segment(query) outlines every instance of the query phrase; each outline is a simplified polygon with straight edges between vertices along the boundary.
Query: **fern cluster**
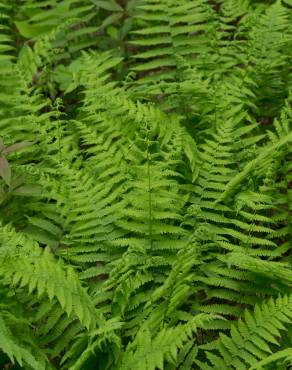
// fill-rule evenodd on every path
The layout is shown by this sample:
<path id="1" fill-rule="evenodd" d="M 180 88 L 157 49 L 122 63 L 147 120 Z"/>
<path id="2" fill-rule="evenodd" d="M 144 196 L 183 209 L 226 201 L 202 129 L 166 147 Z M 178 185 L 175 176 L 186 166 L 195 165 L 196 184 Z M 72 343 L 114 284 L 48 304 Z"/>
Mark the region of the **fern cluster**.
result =
<path id="1" fill-rule="evenodd" d="M 292 364 L 292 87 L 292 4 L 291 0 L 105 0 L 0 0 L 1 23 L 0 36 L 0 367 L 4 369 L 65 370 L 239 370 L 288 369 Z"/>

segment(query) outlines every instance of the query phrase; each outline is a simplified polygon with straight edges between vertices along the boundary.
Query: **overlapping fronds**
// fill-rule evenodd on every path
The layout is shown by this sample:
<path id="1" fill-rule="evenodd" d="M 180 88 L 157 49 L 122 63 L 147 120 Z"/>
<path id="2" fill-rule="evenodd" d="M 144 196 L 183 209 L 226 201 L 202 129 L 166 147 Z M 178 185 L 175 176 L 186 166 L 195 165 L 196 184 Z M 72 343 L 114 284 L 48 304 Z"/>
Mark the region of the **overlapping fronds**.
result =
<path id="1" fill-rule="evenodd" d="M 67 370 L 264 370 L 286 369 L 292 366 L 292 338 L 291 334 L 292 300 L 291 244 L 292 236 L 292 111 L 291 102 L 292 0 L 256 0 L 81 0 L 0 0 L 0 57 L 0 367 L 4 369 Z"/>

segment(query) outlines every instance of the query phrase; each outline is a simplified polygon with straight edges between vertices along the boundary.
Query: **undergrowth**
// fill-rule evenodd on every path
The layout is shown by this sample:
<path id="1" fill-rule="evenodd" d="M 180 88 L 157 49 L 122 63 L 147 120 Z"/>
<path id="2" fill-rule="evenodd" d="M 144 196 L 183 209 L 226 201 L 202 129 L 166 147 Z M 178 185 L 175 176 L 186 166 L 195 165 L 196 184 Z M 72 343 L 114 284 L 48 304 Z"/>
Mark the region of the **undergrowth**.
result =
<path id="1" fill-rule="evenodd" d="M 292 0 L 275 1 L 257 0 L 1 0 L 0 63 L 0 367 L 4 369 L 65 370 L 238 370 L 289 369 L 292 364 L 292 97 Z"/>

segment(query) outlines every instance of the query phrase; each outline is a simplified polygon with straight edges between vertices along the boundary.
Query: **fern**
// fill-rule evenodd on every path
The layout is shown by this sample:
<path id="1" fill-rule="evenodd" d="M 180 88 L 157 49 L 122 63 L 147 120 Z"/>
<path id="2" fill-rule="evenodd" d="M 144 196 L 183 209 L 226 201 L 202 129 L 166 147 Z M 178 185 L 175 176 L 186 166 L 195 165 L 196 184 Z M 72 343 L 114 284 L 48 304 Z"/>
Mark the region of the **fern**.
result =
<path id="1" fill-rule="evenodd" d="M 36 344 L 32 345 L 33 340 L 32 335 L 29 328 L 29 322 L 26 321 L 15 316 L 10 312 L 11 305 L 8 312 L 5 306 L 1 308 L 0 324 L 1 330 L 1 336 L 0 343 L 1 349 L 9 358 L 13 363 L 17 362 L 22 366 L 28 366 L 33 369 L 45 369 L 45 359 L 35 345 Z M 30 338 L 23 336 L 24 333 L 31 336 Z M 32 355 L 32 350 L 37 352 L 37 354 Z M 17 324 L 19 331 L 15 330 Z M 20 327 L 23 331 L 21 334 Z M 20 338 L 22 339 L 23 343 L 21 342 Z"/>
<path id="2" fill-rule="evenodd" d="M 192 0 L 179 2 L 172 0 L 61 0 L 31 1 L 1 0 L 0 55 L 0 257 L 0 367 L 29 369 L 114 370 L 283 369 L 291 367 L 291 218 L 291 116 L 291 1 Z"/>
<path id="3" fill-rule="evenodd" d="M 287 330 L 291 317 L 291 310 L 289 305 L 291 297 L 289 296 L 280 297 L 275 300 L 271 299 L 260 306 L 257 305 L 253 314 L 248 311 L 245 312 L 244 321 L 240 319 L 237 324 L 231 326 L 230 337 L 222 333 L 219 339 L 215 345 L 215 349 L 219 354 L 207 351 L 205 351 L 206 356 L 210 365 L 197 361 L 201 369 L 218 369 L 224 367 L 232 369 L 252 369 L 259 368 L 273 359 L 277 359 L 277 355 L 271 356 L 269 361 L 265 360 L 274 349 L 275 345 L 279 345 L 277 338 L 282 330 Z"/>

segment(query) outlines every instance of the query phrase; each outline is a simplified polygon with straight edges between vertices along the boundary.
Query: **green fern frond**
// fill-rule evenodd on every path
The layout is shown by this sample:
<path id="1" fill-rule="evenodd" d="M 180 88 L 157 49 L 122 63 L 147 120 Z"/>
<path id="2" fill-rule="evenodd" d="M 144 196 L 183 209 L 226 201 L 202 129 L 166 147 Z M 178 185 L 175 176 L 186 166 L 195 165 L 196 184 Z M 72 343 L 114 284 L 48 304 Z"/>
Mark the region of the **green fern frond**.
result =
<path id="1" fill-rule="evenodd" d="M 73 268 L 66 268 L 60 259 L 57 264 L 48 248 L 43 252 L 37 249 L 35 244 L 35 252 L 28 248 L 29 244 L 27 246 L 19 250 L 20 255 L 11 266 L 11 261 L 14 256 L 4 256 L 2 272 L 1 272 L 3 283 L 22 289 L 24 287 L 28 289 L 29 294 L 36 293 L 39 298 L 47 296 L 51 302 L 55 297 L 68 316 L 76 315 L 82 324 L 89 328 L 95 327 L 96 321 L 95 310 L 86 291 L 79 282 Z M 16 245 L 17 237 L 12 232 L 13 244 Z"/>
<path id="2" fill-rule="evenodd" d="M 268 356 L 275 351 L 275 345 L 279 345 L 278 338 L 281 331 L 286 330 L 291 321 L 291 296 L 280 297 L 276 299 L 272 299 L 259 305 L 256 305 L 253 313 L 246 311 L 244 315 L 244 322 L 241 318 L 236 324 L 231 326 L 230 337 L 224 334 L 220 334 L 220 338 L 216 344 L 216 352 L 212 352 L 206 351 L 207 362 L 206 366 L 200 361 L 194 361 L 203 369 L 207 368 L 214 369 L 222 369 L 222 367 L 230 369 L 253 369 L 258 368 L 266 363 L 265 358 L 269 358 Z M 272 358 L 277 358 L 275 354 Z"/>
<path id="3" fill-rule="evenodd" d="M 9 327 L 5 321 L 4 315 L 7 316 L 7 320 L 11 319 L 9 313 L 1 310 L 2 312 L 0 316 L 0 347 L 3 352 L 8 355 L 8 356 L 13 363 L 17 362 L 21 367 L 28 366 L 35 370 L 46 370 L 45 358 L 41 360 L 32 354 L 32 349 L 19 342 L 19 337 L 17 341 L 14 333 L 12 333 Z M 23 324 L 17 317 L 12 318 L 20 325 Z"/>

